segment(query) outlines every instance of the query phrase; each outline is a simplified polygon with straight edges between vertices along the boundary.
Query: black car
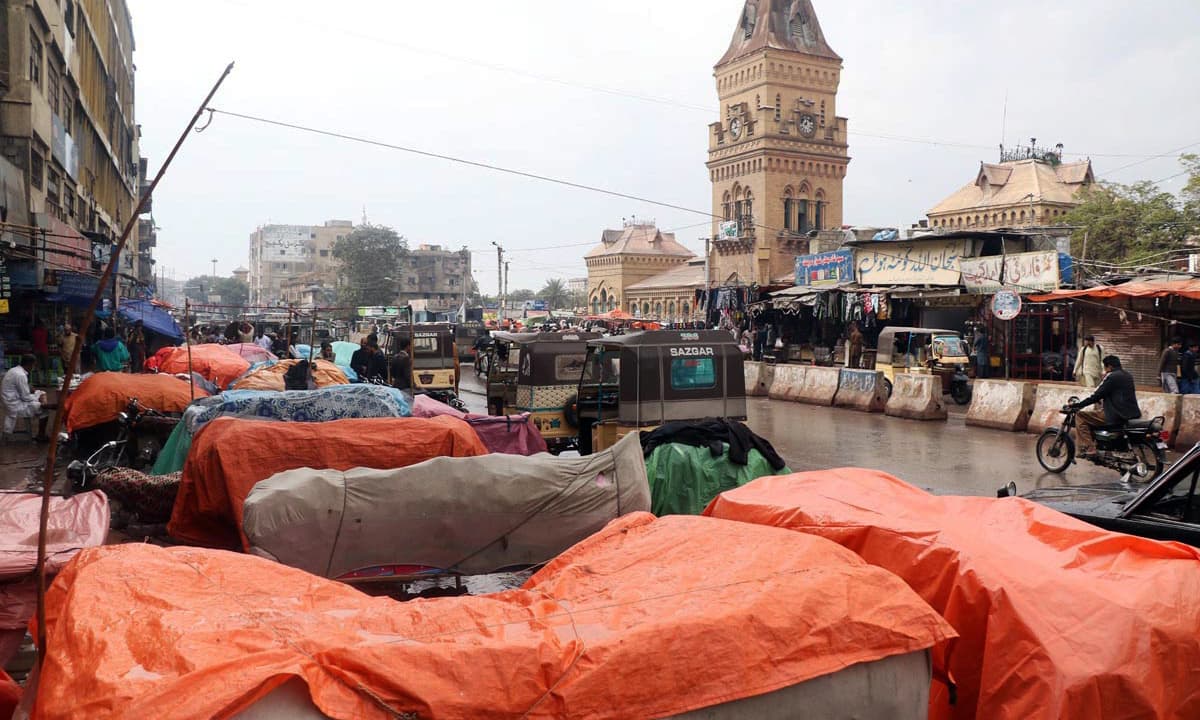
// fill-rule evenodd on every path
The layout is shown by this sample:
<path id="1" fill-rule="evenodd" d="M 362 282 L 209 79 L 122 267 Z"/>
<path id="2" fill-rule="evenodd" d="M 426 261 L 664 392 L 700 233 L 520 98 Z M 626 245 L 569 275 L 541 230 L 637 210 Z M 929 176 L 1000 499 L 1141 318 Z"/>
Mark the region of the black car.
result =
<path id="1" fill-rule="evenodd" d="M 1200 477 L 1200 443 L 1164 472 L 1158 479 L 1143 487 L 1122 483 L 1041 489 L 1021 496 L 1105 529 L 1158 540 L 1173 540 L 1200 547 L 1200 499 L 1197 492 L 1197 482 Z"/>

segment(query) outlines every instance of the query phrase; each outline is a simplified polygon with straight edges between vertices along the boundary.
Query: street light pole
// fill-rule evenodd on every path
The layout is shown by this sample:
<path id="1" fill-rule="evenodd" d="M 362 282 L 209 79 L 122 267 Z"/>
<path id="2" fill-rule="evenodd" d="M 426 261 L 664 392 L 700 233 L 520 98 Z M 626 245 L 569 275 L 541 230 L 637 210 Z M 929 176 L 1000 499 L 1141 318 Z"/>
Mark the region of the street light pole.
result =
<path id="1" fill-rule="evenodd" d="M 216 275 L 216 266 L 219 260 L 215 258 L 211 260 L 213 266 L 213 270 L 212 275 L 215 281 Z"/>
<path id="2" fill-rule="evenodd" d="M 504 305 L 501 299 L 503 295 L 504 267 L 504 263 L 503 259 L 504 249 L 495 241 L 491 241 L 497 250 L 497 258 L 498 284 L 497 297 L 500 301 L 497 316 L 497 326 L 504 320 Z"/>

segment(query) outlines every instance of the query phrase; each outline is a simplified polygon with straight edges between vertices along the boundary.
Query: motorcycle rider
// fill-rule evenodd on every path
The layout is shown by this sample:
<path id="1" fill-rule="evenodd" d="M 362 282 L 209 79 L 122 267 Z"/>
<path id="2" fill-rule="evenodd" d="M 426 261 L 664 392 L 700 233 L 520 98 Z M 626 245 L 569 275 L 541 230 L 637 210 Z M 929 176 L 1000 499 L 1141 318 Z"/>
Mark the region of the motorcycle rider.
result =
<path id="1" fill-rule="evenodd" d="M 1102 358 L 1105 375 L 1099 386 L 1092 395 L 1069 406 L 1071 410 L 1077 411 L 1076 420 L 1082 459 L 1092 459 L 1097 457 L 1094 429 L 1103 426 L 1123 427 L 1127 421 L 1141 418 L 1141 411 L 1137 401 L 1134 379 L 1131 374 L 1123 370 L 1119 358 L 1113 354 Z M 1083 409 L 1103 400 L 1103 411 Z"/>

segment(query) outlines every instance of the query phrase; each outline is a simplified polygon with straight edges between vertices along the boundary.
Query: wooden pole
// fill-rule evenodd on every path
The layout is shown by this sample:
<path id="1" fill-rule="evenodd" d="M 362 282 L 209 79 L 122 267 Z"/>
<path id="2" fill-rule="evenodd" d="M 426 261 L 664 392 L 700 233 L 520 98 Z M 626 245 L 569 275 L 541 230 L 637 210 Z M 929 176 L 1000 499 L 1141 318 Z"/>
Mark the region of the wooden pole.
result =
<path id="1" fill-rule="evenodd" d="M 185 311 L 184 315 L 185 321 L 185 339 L 188 361 L 188 377 L 190 389 L 190 401 L 194 402 L 195 398 L 195 384 L 192 365 L 192 348 L 189 315 L 190 317 L 190 298 L 185 298 Z"/>
<path id="2" fill-rule="evenodd" d="M 127 241 L 157 186 L 208 105 L 233 68 L 234 63 L 230 63 L 205 97 L 150 184 L 142 194 L 135 210 L 130 216 L 103 272 L 78 332 L 82 342 L 77 342 L 64 374 L 63 390 L 49 443 L 44 471 L 38 541 L 38 560 L 36 570 L 38 587 L 36 616 L 37 620 L 38 667 L 42 667 L 47 649 L 45 602 L 46 578 L 46 555 L 50 500 L 54 479 L 59 437 L 63 424 L 63 416 L 61 409 L 70 393 L 73 370 L 81 355 L 82 346 L 108 283 L 115 277 L 116 268 Z"/>
<path id="3" fill-rule="evenodd" d="M 293 314 L 294 309 L 291 303 L 288 304 L 288 319 L 286 327 L 285 346 L 288 349 L 289 357 L 292 349 L 291 341 L 292 337 Z M 289 358 L 280 358 L 284 360 Z"/>

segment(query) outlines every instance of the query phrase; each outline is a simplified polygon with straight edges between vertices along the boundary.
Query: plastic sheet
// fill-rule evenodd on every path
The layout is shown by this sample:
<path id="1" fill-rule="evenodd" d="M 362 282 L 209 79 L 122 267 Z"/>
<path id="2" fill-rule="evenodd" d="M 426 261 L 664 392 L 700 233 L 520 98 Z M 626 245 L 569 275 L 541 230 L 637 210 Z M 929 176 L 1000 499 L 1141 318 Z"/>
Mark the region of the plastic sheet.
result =
<path id="1" fill-rule="evenodd" d="M 189 383 L 169 375 L 153 374 L 131 374 L 115 372 L 101 372 L 90 375 L 68 397 L 64 404 L 64 426 L 71 434 L 78 430 L 114 421 L 120 413 L 125 411 L 131 398 L 136 398 L 141 406 L 169 414 L 183 413 L 191 402 L 192 392 Z M 195 388 L 196 399 L 209 396 L 200 388 Z"/>
<path id="2" fill-rule="evenodd" d="M 775 529 L 695 517 L 654 518 L 641 512 L 624 517 L 556 559 L 519 590 L 489 596 L 397 603 L 252 556 L 135 544 L 84 551 L 48 592 L 48 654 L 38 687 L 36 718 L 171 718 L 178 720 L 225 717 L 247 708 L 292 678 L 301 678 L 319 711 L 332 718 L 592 718 L 663 717 L 763 694 L 863 663 L 924 650 L 952 635 L 952 629 L 899 579 L 826 540 Z"/>
<path id="3" fill-rule="evenodd" d="M 249 369 L 251 362 L 226 346 L 215 344 L 191 345 L 190 359 L 191 371 L 197 372 L 221 389 L 226 388 Z M 181 346 L 173 349 L 170 353 L 158 353 L 155 357 L 160 357 L 159 370 L 164 373 L 189 373 L 189 354 L 187 346 Z"/>
<path id="4" fill-rule="evenodd" d="M 302 360 L 290 359 L 264 365 L 249 372 L 232 383 L 232 389 L 241 390 L 275 391 L 280 392 L 285 390 L 284 374 Z M 315 382 L 318 389 L 336 385 L 347 385 L 350 381 L 337 365 L 324 360 L 315 360 L 313 372 Z"/>
<path id="5" fill-rule="evenodd" d="M 233 549 L 247 546 L 241 532 L 243 502 L 255 484 L 285 470 L 303 468 L 346 470 L 357 467 L 388 469 L 404 467 L 439 456 L 461 457 L 487 454 L 487 450 L 469 425 L 451 418 L 419 419 L 415 418 L 355 419 L 311 423 L 258 421 L 219 417 L 196 434 L 184 468 L 183 479 L 167 532 L 177 540 L 203 546 Z"/>
<path id="6" fill-rule="evenodd" d="M 741 465 L 730 462 L 727 443 L 723 455 L 714 458 L 709 448 L 673 443 L 658 446 L 645 461 L 652 498 L 651 512 L 659 516 L 678 514 L 699 515 L 712 500 L 722 492 L 745 485 L 758 477 L 777 474 L 771 465 L 757 449 L 749 449 L 747 464 Z M 791 473 L 785 467 L 780 473 Z"/>
<path id="7" fill-rule="evenodd" d="M 834 540 L 875 564 L 899 575 L 949 621 L 962 637 L 948 649 L 948 664 L 958 689 L 958 704 L 950 708 L 944 688 L 931 694 L 931 717 L 1024 720 L 1028 718 L 1200 718 L 1200 564 L 1200 550 L 1109 532 L 1023 499 L 934 496 L 883 473 L 860 469 L 842 469 L 764 478 L 720 496 L 705 512 L 711 516 L 794 529 Z"/>

